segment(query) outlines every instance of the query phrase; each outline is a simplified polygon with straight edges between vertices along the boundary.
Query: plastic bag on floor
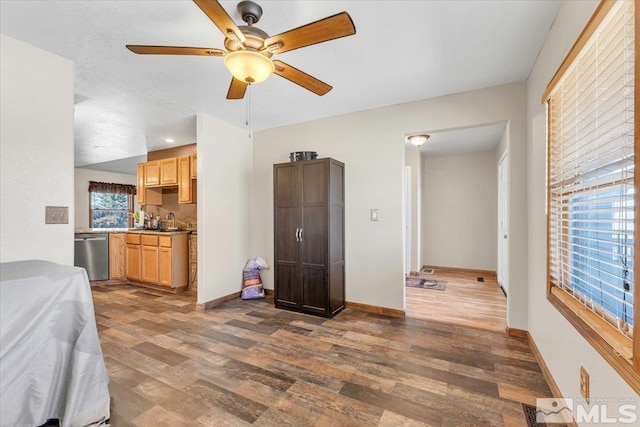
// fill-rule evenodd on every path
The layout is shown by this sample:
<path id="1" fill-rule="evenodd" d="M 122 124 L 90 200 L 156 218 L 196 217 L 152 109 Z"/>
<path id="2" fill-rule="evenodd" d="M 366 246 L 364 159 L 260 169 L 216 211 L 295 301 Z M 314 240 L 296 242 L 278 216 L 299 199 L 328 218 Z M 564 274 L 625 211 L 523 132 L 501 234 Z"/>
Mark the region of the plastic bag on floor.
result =
<path id="1" fill-rule="evenodd" d="M 243 282 L 242 286 L 241 299 L 245 300 L 252 299 L 260 299 L 266 297 L 260 275 L 260 270 L 268 267 L 268 265 L 264 259 L 257 257 L 257 258 L 249 260 L 246 264 L 243 271 Z"/>

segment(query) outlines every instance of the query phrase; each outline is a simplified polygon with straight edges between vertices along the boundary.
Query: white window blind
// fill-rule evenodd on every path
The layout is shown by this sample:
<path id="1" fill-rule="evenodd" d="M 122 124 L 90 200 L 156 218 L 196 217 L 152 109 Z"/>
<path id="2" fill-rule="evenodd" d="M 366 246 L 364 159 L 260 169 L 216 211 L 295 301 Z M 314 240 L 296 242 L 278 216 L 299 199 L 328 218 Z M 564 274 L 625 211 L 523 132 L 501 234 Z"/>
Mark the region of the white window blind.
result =
<path id="1" fill-rule="evenodd" d="M 631 337 L 633 328 L 634 230 L 634 31 L 634 1 L 618 1 L 554 87 L 548 98 L 549 138 L 548 154 L 549 276 L 550 284 L 563 290 L 616 328 L 627 337 Z"/>

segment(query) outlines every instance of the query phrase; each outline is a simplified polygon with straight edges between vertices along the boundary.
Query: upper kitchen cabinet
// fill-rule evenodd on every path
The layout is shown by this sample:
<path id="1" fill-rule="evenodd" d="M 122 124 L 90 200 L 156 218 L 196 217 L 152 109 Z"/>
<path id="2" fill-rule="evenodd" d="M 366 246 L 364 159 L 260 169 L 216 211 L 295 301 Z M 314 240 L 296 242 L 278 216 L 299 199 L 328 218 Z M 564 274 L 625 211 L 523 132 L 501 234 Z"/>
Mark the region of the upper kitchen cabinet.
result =
<path id="1" fill-rule="evenodd" d="M 145 189 L 145 176 L 144 172 L 145 164 L 141 163 L 137 165 L 137 200 L 138 204 L 142 205 L 146 204 Z"/>
<path id="2" fill-rule="evenodd" d="M 167 159 L 160 160 L 160 185 L 178 185 L 178 158 L 169 158 Z"/>
<path id="3" fill-rule="evenodd" d="M 197 156 L 196 154 L 192 154 L 191 156 L 190 154 L 190 174 L 192 179 L 197 179 Z"/>
<path id="4" fill-rule="evenodd" d="M 144 183 L 145 187 L 155 186 L 160 185 L 160 163 L 157 161 L 153 161 L 151 162 L 147 162 L 142 164 L 144 173 Z"/>
<path id="5" fill-rule="evenodd" d="M 138 164 L 137 173 L 137 183 L 138 203 L 141 205 L 162 205 L 162 195 L 163 188 L 169 187 L 178 188 L 178 203 L 186 203 L 191 204 L 196 203 L 196 188 L 194 178 L 196 166 L 195 167 L 196 159 L 195 155 L 187 155 L 183 156 L 156 160 Z"/>
<path id="6" fill-rule="evenodd" d="M 177 158 L 178 164 L 178 173 L 179 177 L 178 190 L 178 203 L 195 203 L 195 191 L 192 181 L 192 161 L 191 156 Z"/>
<path id="7" fill-rule="evenodd" d="M 169 158 L 156 161 L 152 161 L 143 163 L 144 169 L 144 181 L 145 187 L 164 186 L 178 185 L 178 175 L 177 158 Z"/>

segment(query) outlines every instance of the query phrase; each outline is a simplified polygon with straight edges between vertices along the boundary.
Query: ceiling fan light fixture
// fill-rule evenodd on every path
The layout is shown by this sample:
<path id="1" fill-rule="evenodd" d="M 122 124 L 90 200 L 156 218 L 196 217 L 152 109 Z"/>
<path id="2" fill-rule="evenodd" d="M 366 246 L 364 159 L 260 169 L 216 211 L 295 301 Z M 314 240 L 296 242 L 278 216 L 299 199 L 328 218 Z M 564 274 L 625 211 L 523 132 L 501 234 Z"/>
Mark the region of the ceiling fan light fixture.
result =
<path id="1" fill-rule="evenodd" d="M 273 62 L 268 58 L 260 53 L 248 50 L 239 50 L 241 51 L 232 52 L 226 55 L 224 61 L 225 66 L 229 69 L 234 78 L 247 83 L 252 84 L 263 82 L 274 72 L 275 68 Z"/>
<path id="2" fill-rule="evenodd" d="M 418 147 L 425 143 L 430 137 L 430 135 L 427 135 L 421 134 L 419 135 L 412 135 L 407 137 L 408 141 Z"/>

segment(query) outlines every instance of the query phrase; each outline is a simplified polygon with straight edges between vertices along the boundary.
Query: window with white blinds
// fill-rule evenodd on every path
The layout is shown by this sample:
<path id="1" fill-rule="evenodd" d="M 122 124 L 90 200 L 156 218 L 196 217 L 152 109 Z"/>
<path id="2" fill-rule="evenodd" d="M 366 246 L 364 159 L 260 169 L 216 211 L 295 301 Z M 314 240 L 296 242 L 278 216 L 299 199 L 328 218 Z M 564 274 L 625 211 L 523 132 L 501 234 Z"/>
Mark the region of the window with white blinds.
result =
<path id="1" fill-rule="evenodd" d="M 549 280 L 552 291 L 561 290 L 616 329 L 626 339 L 631 340 L 633 334 L 634 290 L 634 257 L 635 205 L 634 166 L 635 34 L 634 1 L 617 1 L 610 9 L 578 53 L 554 80 L 555 84 L 548 94 L 548 232 Z"/>

